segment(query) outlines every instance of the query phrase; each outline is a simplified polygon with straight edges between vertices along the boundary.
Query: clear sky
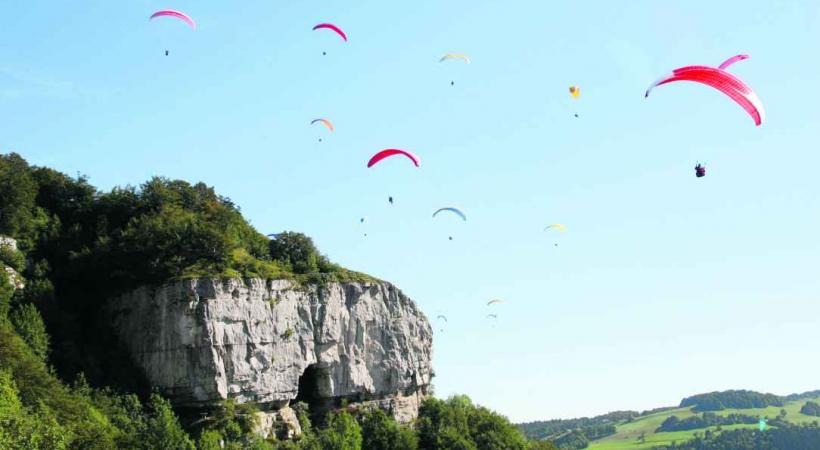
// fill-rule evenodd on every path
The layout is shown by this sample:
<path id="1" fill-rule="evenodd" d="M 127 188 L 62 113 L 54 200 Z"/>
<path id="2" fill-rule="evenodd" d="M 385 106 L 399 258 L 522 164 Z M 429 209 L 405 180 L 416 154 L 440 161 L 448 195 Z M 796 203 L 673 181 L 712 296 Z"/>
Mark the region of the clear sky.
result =
<path id="1" fill-rule="evenodd" d="M 100 188 L 140 183 L 154 175 L 206 182 L 241 206 L 245 215 L 263 234 L 292 229 L 309 234 L 332 260 L 393 282 L 418 302 L 435 324 L 435 394 L 463 393 L 515 420 L 567 417 L 675 404 L 684 396 L 711 390 L 746 388 L 783 394 L 819 388 L 820 296 L 820 191 L 818 134 L 820 3 L 811 0 L 561 1 L 341 1 L 87 0 L 6 2 L 0 28 L 0 149 L 71 174 L 84 173 Z M 676 67 L 693 64 L 715 65 L 741 51 L 752 56 L 730 69 L 758 91 L 769 117 L 759 129 L 737 105 L 705 86 L 683 83 L 662 87 L 644 100 L 647 84 Z M 366 170 L 368 156 L 385 147 L 407 148 L 421 156 L 421 169 L 398 157 Z M 148 22 L 148 15 L 160 8 L 183 9 L 200 23 L 196 32 L 171 19 Z M 348 44 L 329 31 L 310 31 L 318 22 L 335 22 L 350 35 Z M 461 206 L 470 220 L 430 216 L 437 207 Z M 437 61 L 446 52 L 469 53 L 473 64 Z M 309 120 L 328 116 L 338 128 L 333 135 Z M 547 223 L 566 223 L 565 234 L 542 232 Z M 696 180 L 693 165 L 706 162 L 709 176 Z M 567 86 L 580 85 L 583 97 L 572 101 Z M 442 333 L 434 317 L 440 313 L 450 318 Z M 484 306 L 493 296 L 505 299 L 502 305 Z M 497 324 L 485 317 L 491 310 L 498 314 Z"/>

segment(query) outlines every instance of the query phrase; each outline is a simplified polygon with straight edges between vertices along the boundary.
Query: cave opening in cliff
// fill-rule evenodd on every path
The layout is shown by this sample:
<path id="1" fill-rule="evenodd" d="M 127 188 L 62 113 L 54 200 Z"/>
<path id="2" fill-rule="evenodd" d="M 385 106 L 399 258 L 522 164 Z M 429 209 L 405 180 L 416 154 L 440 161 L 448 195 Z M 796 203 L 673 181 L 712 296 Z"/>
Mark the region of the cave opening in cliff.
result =
<path id="1" fill-rule="evenodd" d="M 311 421 L 316 425 L 323 421 L 325 414 L 333 407 L 333 399 L 328 397 L 330 379 L 326 369 L 319 368 L 315 364 L 307 367 L 299 379 L 297 396 L 292 403 L 305 402 L 309 408 Z"/>

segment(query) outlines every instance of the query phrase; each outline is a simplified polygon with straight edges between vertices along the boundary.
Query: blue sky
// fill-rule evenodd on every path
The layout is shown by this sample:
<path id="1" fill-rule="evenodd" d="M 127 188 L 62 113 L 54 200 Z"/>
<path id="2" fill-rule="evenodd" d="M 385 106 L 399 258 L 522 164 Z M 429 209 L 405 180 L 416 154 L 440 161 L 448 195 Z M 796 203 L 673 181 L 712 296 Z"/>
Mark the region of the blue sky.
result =
<path id="1" fill-rule="evenodd" d="M 510 2 L 258 1 L 83 1 L 81 5 L 33 0 L 6 4 L 0 31 L 0 149 L 71 174 L 84 173 L 101 188 L 140 183 L 154 175 L 206 182 L 241 206 L 246 217 L 265 234 L 288 229 L 306 232 L 334 261 L 394 282 L 418 302 L 431 318 L 444 313 L 450 321 L 435 337 L 435 391 L 440 397 L 460 392 L 517 420 L 565 417 L 674 404 L 687 394 L 740 387 L 784 394 L 817 388 L 820 293 L 818 138 L 819 4 L 811 1 L 514 1 Z M 768 111 L 767 122 L 757 129 L 741 109 L 715 91 L 692 83 L 664 86 L 644 100 L 646 85 L 675 67 L 693 64 L 715 65 L 741 51 L 752 56 L 730 69 L 757 90 Z M 385 147 L 409 148 L 422 158 L 419 170 L 400 157 L 366 170 L 368 156 Z M 151 12 L 163 8 L 183 9 L 200 23 L 196 32 L 173 20 L 146 21 Z M 313 24 L 328 21 L 344 27 L 351 40 L 345 44 L 329 31 L 311 32 Z M 470 218 L 429 217 L 437 207 L 460 206 Z M 445 52 L 469 53 L 474 63 L 437 63 Z M 484 304 L 494 296 L 504 298 L 494 325 Z M 338 129 L 332 134 L 308 122 L 315 117 L 329 117 Z M 565 223 L 570 230 L 561 236 L 541 231 L 552 222 Z M 708 164 L 709 176 L 696 180 L 692 169 L 697 160 Z M 566 88 L 579 84 L 582 98 L 573 102 Z"/>

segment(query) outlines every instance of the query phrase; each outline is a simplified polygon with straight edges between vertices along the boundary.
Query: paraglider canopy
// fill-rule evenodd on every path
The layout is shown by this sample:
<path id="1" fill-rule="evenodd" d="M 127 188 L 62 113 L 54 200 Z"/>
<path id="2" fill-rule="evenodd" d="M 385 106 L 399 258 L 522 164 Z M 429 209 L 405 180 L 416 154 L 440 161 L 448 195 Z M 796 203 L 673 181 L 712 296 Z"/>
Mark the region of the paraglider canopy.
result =
<path id="1" fill-rule="evenodd" d="M 557 224 L 552 224 L 548 226 L 543 230 L 546 231 L 553 229 L 556 230 L 560 232 L 565 232 L 567 228 L 564 224 L 556 223 Z"/>
<path id="2" fill-rule="evenodd" d="M 750 87 L 737 77 L 726 70 L 731 65 L 738 61 L 748 59 L 748 55 L 737 55 L 725 61 L 718 68 L 705 66 L 687 66 L 676 69 L 670 74 L 662 77 L 652 84 L 644 93 L 647 98 L 654 88 L 669 83 L 680 81 L 691 81 L 712 87 L 727 96 L 744 109 L 753 120 L 756 126 L 760 126 L 765 119 L 765 110 L 759 97 Z"/>
<path id="3" fill-rule="evenodd" d="M 443 62 L 449 60 L 460 60 L 464 61 L 469 64 L 471 63 L 471 59 L 467 55 L 459 53 L 447 53 L 440 58 L 439 62 Z"/>
<path id="4" fill-rule="evenodd" d="M 467 221 L 466 215 L 460 210 L 458 208 L 452 207 L 445 207 L 439 209 L 434 212 L 432 217 L 434 217 L 434 218 L 440 213 L 444 211 L 451 212 L 459 216 L 463 221 Z"/>
<path id="5" fill-rule="evenodd" d="M 499 299 L 491 299 L 487 304 L 487 306 L 493 305 L 494 304 L 503 303 L 503 300 Z"/>
<path id="6" fill-rule="evenodd" d="M 322 118 L 318 118 L 311 121 L 311 125 L 318 123 L 322 123 L 328 130 L 332 132 L 336 130 L 333 124 L 328 119 Z"/>
<path id="7" fill-rule="evenodd" d="M 346 33 L 336 25 L 329 23 L 320 23 L 313 27 L 313 30 L 326 29 L 333 31 L 339 35 L 346 43 L 348 40 Z"/>
<path id="8" fill-rule="evenodd" d="M 149 21 L 159 17 L 169 17 L 176 18 L 183 21 L 187 24 L 193 29 L 197 28 L 195 21 L 189 16 L 183 12 L 169 9 L 170 10 L 161 10 L 156 12 L 150 16 Z"/>
<path id="9" fill-rule="evenodd" d="M 383 160 L 390 157 L 397 155 L 402 155 L 406 157 L 411 160 L 416 167 L 420 167 L 420 161 L 418 157 L 412 153 L 408 151 L 399 149 L 386 149 L 379 152 L 372 156 L 367 165 L 368 169 Z"/>

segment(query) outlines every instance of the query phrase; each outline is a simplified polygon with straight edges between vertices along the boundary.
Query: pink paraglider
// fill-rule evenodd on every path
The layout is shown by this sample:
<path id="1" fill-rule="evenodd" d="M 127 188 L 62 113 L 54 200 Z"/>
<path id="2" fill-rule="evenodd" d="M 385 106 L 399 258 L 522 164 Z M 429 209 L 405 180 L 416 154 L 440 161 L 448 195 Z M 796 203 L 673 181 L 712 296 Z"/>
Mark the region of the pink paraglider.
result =
<path id="1" fill-rule="evenodd" d="M 658 86 L 677 81 L 690 81 L 704 84 L 716 89 L 729 97 L 744 109 L 759 127 L 765 118 L 765 112 L 762 102 L 754 91 L 741 80 L 724 69 L 705 66 L 687 66 L 673 70 L 671 75 L 664 76 L 650 86 L 644 96 L 648 97 L 651 91 Z M 727 67 L 735 62 L 748 58 L 744 55 L 739 55 L 724 62 L 721 66 Z"/>
<path id="2" fill-rule="evenodd" d="M 413 162 L 416 167 L 419 167 L 420 163 L 419 158 L 412 153 L 404 150 L 396 149 L 385 149 L 375 154 L 368 162 L 367 167 L 370 168 L 384 159 L 397 155 L 401 155 L 405 156 Z"/>
<path id="3" fill-rule="evenodd" d="M 322 23 L 313 27 L 313 31 L 320 29 L 328 29 L 336 32 L 346 43 L 348 39 L 344 31 L 340 29 L 340 28 L 333 24 L 327 23 Z"/>
<path id="4" fill-rule="evenodd" d="M 150 16 L 149 20 L 152 20 L 158 17 L 171 17 L 179 19 L 183 21 L 188 24 L 191 28 L 196 29 L 197 27 L 196 23 L 191 17 L 184 13 L 179 11 L 173 10 L 161 10 L 156 12 Z"/>

